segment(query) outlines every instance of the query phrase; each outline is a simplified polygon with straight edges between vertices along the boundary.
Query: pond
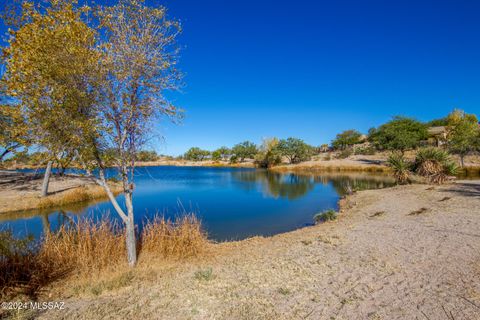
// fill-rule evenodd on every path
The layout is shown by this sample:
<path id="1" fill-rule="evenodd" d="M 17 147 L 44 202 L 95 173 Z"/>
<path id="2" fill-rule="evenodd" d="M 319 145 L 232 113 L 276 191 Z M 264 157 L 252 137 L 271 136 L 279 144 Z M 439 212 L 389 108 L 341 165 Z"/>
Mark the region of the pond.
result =
<path id="1" fill-rule="evenodd" d="M 341 175 L 335 174 L 306 174 L 276 173 L 264 170 L 244 168 L 219 168 L 158 166 L 136 168 L 134 199 L 135 219 L 140 229 L 145 221 L 159 214 L 172 218 L 186 212 L 193 212 L 200 218 L 209 238 L 217 241 L 236 240 L 258 235 L 267 236 L 296 229 L 311 224 L 316 213 L 329 209 L 337 209 L 337 201 L 349 190 L 356 190 L 382 188 L 394 185 L 393 179 L 385 176 L 366 174 Z M 112 219 L 119 219 L 109 201 L 104 200 L 93 203 L 84 203 L 46 210 L 37 210 L 0 215 L 0 230 L 10 229 L 18 236 L 32 235 L 38 238 L 48 229 L 53 231 L 63 224 L 82 217 L 97 219 L 106 214 Z M 123 203 L 122 195 L 118 199 Z"/>

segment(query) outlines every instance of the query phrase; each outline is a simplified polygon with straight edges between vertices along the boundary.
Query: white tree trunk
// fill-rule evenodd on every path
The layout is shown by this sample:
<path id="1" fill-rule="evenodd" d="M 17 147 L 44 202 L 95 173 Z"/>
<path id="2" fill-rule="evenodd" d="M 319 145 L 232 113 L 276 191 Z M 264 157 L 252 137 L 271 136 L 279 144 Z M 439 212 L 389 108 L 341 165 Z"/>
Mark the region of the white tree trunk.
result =
<path id="1" fill-rule="evenodd" d="M 105 178 L 105 174 L 102 168 L 99 171 L 100 179 L 95 179 L 96 182 L 103 187 L 116 211 L 118 213 L 125 225 L 125 226 L 127 257 L 129 265 L 133 267 L 137 263 L 136 243 L 136 239 L 135 230 L 133 209 L 132 196 L 131 192 L 125 192 L 125 201 L 127 209 L 127 214 L 125 214 L 124 210 L 120 207 Z"/>
<path id="2" fill-rule="evenodd" d="M 137 261 L 136 242 L 134 219 L 133 211 L 132 194 L 128 192 L 125 196 L 127 211 L 127 220 L 125 221 L 126 231 L 126 242 L 127 254 L 128 262 L 130 266 L 134 266 Z"/>
<path id="3" fill-rule="evenodd" d="M 48 191 L 49 181 L 51 173 L 52 161 L 49 161 L 47 165 L 46 170 L 44 176 L 42 187 L 41 195 L 42 197 L 46 197 L 48 195 Z"/>

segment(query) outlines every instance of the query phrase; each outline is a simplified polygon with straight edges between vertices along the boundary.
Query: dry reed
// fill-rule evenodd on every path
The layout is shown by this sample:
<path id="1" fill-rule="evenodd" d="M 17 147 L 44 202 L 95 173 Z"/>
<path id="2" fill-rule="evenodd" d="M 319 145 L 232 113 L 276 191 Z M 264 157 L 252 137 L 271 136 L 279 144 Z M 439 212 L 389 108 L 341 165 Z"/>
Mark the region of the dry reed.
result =
<path id="1" fill-rule="evenodd" d="M 83 186 L 56 194 L 50 195 L 44 198 L 36 198 L 32 199 L 32 202 L 37 202 L 27 206 L 37 208 L 46 208 L 65 205 L 68 204 L 88 201 L 96 199 L 107 198 L 107 195 L 103 187 L 95 185 L 89 186 Z M 111 186 L 113 194 L 118 194 L 121 192 L 119 187 L 115 185 Z"/>
<path id="2" fill-rule="evenodd" d="M 173 257 L 184 258 L 198 255 L 204 248 L 207 240 L 205 233 L 202 231 L 200 221 L 193 215 L 185 215 L 173 221 L 158 216 L 144 226 L 141 238 L 141 250 L 142 254 L 151 255 L 159 255 L 163 257 Z"/>
<path id="3" fill-rule="evenodd" d="M 88 219 L 80 220 L 67 227 L 63 226 L 57 232 L 46 235 L 43 240 L 27 247 L 14 245 L 16 240 L 9 238 L 4 241 L 7 245 L 0 255 L 0 297 L 6 299 L 19 294 L 23 294 L 34 297 L 41 288 L 61 278 L 74 275 L 106 274 L 114 269 L 129 269 L 126 260 L 125 237 L 122 227 L 105 217 L 98 222 Z M 206 235 L 202 230 L 200 221 L 193 215 L 184 215 L 172 221 L 158 217 L 145 224 L 143 230 L 138 239 L 139 257 L 139 263 L 150 263 L 158 257 L 165 259 L 174 259 L 199 256 L 205 248 L 208 242 Z"/>

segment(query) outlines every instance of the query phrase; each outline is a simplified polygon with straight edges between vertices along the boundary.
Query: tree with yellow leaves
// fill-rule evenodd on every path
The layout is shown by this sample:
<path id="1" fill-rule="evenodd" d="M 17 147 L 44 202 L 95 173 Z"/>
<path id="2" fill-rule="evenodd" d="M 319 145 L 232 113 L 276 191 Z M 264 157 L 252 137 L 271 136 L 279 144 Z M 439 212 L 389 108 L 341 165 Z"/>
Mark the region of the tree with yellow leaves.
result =
<path id="1" fill-rule="evenodd" d="M 168 19 L 165 8 L 146 6 L 142 0 L 120 0 L 116 5 L 93 8 L 78 5 L 77 1 L 59 0 L 50 0 L 45 7 L 38 7 L 25 0 L 22 5 L 20 24 L 10 32 L 9 46 L 3 50 L 6 58 L 6 72 L 3 78 L 8 94 L 16 100 L 34 134 L 35 142 L 43 146 L 53 153 L 66 150 L 75 154 L 76 159 L 89 172 L 97 168 L 98 176 L 90 176 L 105 189 L 115 209 L 125 224 L 128 262 L 131 266 L 136 263 L 136 242 L 132 196 L 134 189 L 134 175 L 136 156 L 151 130 L 152 125 L 162 118 L 177 119 L 182 113 L 164 98 L 164 90 L 176 90 L 180 85 L 181 75 L 176 68 L 178 55 L 176 39 L 181 31 L 179 23 Z M 112 162 L 118 170 L 122 182 L 126 211 L 119 203 L 109 188 L 105 176 L 106 162 Z"/>

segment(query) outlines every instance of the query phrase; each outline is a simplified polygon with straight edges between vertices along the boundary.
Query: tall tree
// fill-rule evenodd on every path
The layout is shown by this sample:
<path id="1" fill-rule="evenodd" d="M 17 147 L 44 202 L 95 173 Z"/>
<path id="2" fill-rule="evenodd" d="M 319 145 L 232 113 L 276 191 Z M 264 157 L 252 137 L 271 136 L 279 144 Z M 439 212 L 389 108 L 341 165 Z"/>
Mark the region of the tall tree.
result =
<path id="1" fill-rule="evenodd" d="M 280 140 L 277 147 L 281 155 L 287 157 L 290 163 L 296 163 L 309 160 L 311 156 L 313 148 L 300 139 L 289 137 L 291 138 Z"/>
<path id="2" fill-rule="evenodd" d="M 477 149 L 477 140 L 480 133 L 480 129 L 477 117 L 473 114 L 468 114 L 461 110 L 455 110 L 447 116 L 448 126 L 447 143 L 448 147 L 452 153 L 456 153 L 460 156 L 461 166 L 464 167 L 464 160 L 465 156 L 476 149 Z"/>
<path id="3" fill-rule="evenodd" d="M 249 141 L 245 141 L 243 142 L 235 145 L 232 149 L 232 153 L 242 162 L 247 158 L 253 159 L 258 151 L 257 146 L 253 143 Z"/>
<path id="4" fill-rule="evenodd" d="M 191 147 L 184 155 L 184 159 L 194 161 L 202 161 L 211 154 L 210 153 L 210 152 L 206 150 L 203 150 L 197 147 Z"/>
<path id="5" fill-rule="evenodd" d="M 60 0 L 50 0 L 45 9 L 38 9 L 28 2 L 24 2 L 20 27 L 13 31 L 6 53 L 7 57 L 7 70 L 4 79 L 8 85 L 10 95 L 15 97 L 25 109 L 29 124 L 38 128 L 37 141 L 51 151 L 55 149 L 55 141 L 73 149 L 77 159 L 89 173 L 94 168 L 98 169 L 98 176 L 90 176 L 104 188 L 115 209 L 125 224 L 128 263 L 133 266 L 136 262 L 136 241 L 133 204 L 134 176 L 136 156 L 153 124 L 165 117 L 176 120 L 181 112 L 164 98 L 164 90 L 176 90 L 180 84 L 181 75 L 177 70 L 178 49 L 176 39 L 181 30 L 178 22 L 167 18 L 165 7 L 147 7 L 142 0 L 121 0 L 114 6 L 100 6 L 96 12 L 96 19 L 89 19 L 91 10 L 88 6 L 78 6 L 76 1 Z M 106 164 L 110 160 L 120 173 L 125 199 L 125 211 L 111 192 L 105 176 Z M 92 26 L 90 21 L 98 21 L 98 25 Z"/>
<path id="6" fill-rule="evenodd" d="M 395 116 L 392 120 L 376 129 L 371 129 L 369 132 L 369 139 L 378 149 L 393 150 L 397 150 L 403 153 L 407 150 L 417 148 L 420 144 L 420 142 L 428 138 L 428 134 L 426 126 L 422 123 L 414 119 L 399 116 Z"/>
<path id="7" fill-rule="evenodd" d="M 337 134 L 335 139 L 332 143 L 332 147 L 336 149 L 344 150 L 348 147 L 352 146 L 352 145 L 360 143 L 362 135 L 361 133 L 356 130 L 346 130 L 341 133 Z"/>

